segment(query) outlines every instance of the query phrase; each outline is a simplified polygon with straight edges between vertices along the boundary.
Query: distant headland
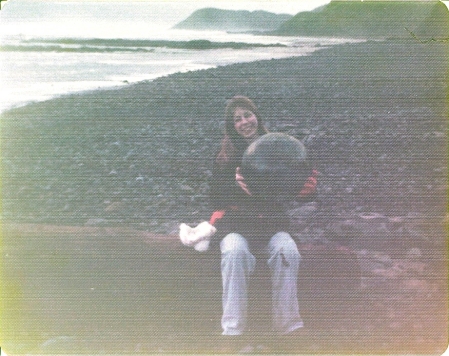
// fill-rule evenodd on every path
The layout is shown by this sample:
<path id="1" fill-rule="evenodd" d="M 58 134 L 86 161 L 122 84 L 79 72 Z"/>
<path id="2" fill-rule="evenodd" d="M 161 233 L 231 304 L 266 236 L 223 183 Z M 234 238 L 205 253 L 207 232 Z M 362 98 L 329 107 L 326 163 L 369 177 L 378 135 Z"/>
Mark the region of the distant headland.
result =
<path id="1" fill-rule="evenodd" d="M 276 14 L 263 11 L 237 11 L 212 8 L 206 8 L 195 11 L 186 19 L 173 27 L 179 29 L 214 30 L 242 32 L 247 31 L 259 31 L 265 34 L 289 36 L 315 36 L 336 37 L 369 38 L 414 37 L 425 40 L 447 41 L 449 33 L 449 12 L 446 6 L 440 1 L 381 1 L 377 0 L 365 1 L 345 1 L 333 0 L 328 4 L 311 11 L 301 12 L 293 16 L 286 14 Z"/>
<path id="2" fill-rule="evenodd" d="M 240 10 L 236 11 L 232 10 L 225 10 L 214 8 L 203 8 L 194 12 L 187 18 L 173 27 L 179 29 L 210 30 L 235 31 L 273 31 L 277 29 L 284 23 L 292 17 L 292 15 L 286 14 L 276 14 L 264 11 L 254 11 Z"/>

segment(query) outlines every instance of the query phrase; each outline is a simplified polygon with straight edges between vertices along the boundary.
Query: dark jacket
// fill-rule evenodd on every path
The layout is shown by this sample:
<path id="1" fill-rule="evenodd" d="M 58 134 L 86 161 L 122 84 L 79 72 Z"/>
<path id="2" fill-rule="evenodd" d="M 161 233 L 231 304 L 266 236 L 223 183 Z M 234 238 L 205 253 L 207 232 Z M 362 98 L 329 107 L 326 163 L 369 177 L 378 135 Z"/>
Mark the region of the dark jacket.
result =
<path id="1" fill-rule="evenodd" d="M 214 163 L 213 174 L 210 183 L 210 192 L 211 206 L 214 211 L 219 211 L 223 212 L 223 217 L 210 222 L 217 228 L 217 232 L 212 242 L 212 246 L 217 245 L 223 237 L 232 232 L 241 234 L 248 240 L 251 249 L 259 249 L 265 247 L 271 237 L 276 233 L 282 231 L 288 232 L 290 221 L 282 202 L 278 202 L 272 197 L 254 198 L 243 191 L 237 183 L 235 178 L 236 174 L 236 168 L 240 166 L 241 158 L 232 160 L 225 164 Z M 307 197 L 309 202 L 311 197 Z"/>

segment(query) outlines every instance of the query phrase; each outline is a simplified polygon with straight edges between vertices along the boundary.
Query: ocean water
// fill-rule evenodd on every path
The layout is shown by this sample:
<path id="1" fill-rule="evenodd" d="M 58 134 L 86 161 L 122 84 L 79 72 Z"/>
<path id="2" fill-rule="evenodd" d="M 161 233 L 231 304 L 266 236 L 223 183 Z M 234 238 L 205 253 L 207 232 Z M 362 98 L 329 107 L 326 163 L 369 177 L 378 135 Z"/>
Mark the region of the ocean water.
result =
<path id="1" fill-rule="evenodd" d="M 116 1 L 80 2 L 65 1 L 51 2 L 10 0 L 3 3 L 0 13 L 0 61 L 2 68 L 0 75 L 1 94 L 0 101 L 0 112 L 32 102 L 45 100 L 65 94 L 89 90 L 122 86 L 175 73 L 210 68 L 234 63 L 306 55 L 324 46 L 353 41 L 349 39 L 331 38 L 311 38 L 260 36 L 212 31 L 174 30 L 173 26 L 187 17 L 196 9 L 208 5 L 203 2 L 180 1 L 176 2 L 123 2 Z"/>

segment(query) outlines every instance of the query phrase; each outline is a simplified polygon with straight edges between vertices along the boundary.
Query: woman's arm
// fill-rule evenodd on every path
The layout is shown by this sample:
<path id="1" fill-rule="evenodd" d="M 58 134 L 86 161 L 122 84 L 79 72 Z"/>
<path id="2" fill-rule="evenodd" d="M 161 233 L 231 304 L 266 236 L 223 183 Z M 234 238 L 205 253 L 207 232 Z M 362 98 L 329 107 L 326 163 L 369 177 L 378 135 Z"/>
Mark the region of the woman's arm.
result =
<path id="1" fill-rule="evenodd" d="M 214 211 L 219 210 L 226 210 L 229 206 L 238 205 L 239 196 L 243 193 L 237 185 L 235 178 L 235 167 L 228 165 L 222 166 L 215 163 L 212 176 L 209 185 L 210 190 L 209 191 L 210 206 Z"/>

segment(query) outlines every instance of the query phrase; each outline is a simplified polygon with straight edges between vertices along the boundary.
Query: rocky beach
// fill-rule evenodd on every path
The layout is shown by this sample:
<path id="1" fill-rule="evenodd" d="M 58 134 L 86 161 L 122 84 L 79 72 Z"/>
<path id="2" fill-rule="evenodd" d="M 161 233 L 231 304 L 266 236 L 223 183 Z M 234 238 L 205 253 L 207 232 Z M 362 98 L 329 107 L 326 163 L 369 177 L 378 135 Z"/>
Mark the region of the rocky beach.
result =
<path id="1" fill-rule="evenodd" d="M 320 172 L 320 200 L 324 216 L 375 212 L 394 217 L 421 214 L 438 218 L 444 215 L 446 200 L 446 115 L 447 75 L 445 43 L 418 43 L 412 39 L 408 41 L 370 42 L 357 45 L 343 45 L 320 50 L 311 56 L 234 65 L 174 75 L 116 90 L 102 90 L 80 95 L 71 95 L 13 110 L 2 115 L 3 217 L 14 221 L 86 224 L 128 224 L 159 232 L 171 232 L 170 222 L 194 222 L 206 218 L 209 213 L 207 202 L 208 179 L 211 173 L 212 161 L 223 134 L 224 107 L 227 99 L 237 94 L 248 95 L 258 104 L 270 131 L 286 132 L 303 140 L 316 167 Z"/>
<path id="2" fill-rule="evenodd" d="M 447 348 L 447 62 L 448 41 L 422 41 L 412 38 L 345 44 L 319 49 L 309 56 L 253 62 L 177 74 L 115 90 L 100 90 L 57 98 L 8 111 L 1 116 L 3 274 L 9 308 L 6 314 L 8 345 L 15 353 L 65 351 L 79 345 L 95 352 L 211 352 L 217 332 L 216 306 L 221 294 L 215 277 L 198 278 L 204 266 L 215 266 L 211 253 L 202 255 L 181 247 L 176 236 L 179 223 L 195 224 L 209 218 L 208 187 L 213 158 L 222 137 L 225 101 L 235 95 L 246 95 L 255 101 L 270 131 L 288 133 L 302 140 L 319 174 L 318 200 L 310 209 L 310 219 L 298 221 L 292 211 L 292 231 L 304 255 L 303 313 L 311 326 L 303 352 L 314 353 L 417 353 L 440 354 Z M 361 278 L 350 289 L 350 297 L 340 291 L 346 285 L 317 283 L 344 255 L 361 267 Z M 195 303 L 201 290 L 204 311 Z M 325 253 L 317 255 L 318 245 Z"/>

